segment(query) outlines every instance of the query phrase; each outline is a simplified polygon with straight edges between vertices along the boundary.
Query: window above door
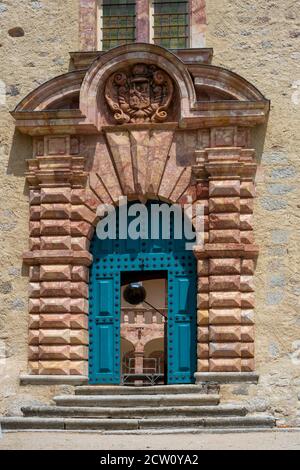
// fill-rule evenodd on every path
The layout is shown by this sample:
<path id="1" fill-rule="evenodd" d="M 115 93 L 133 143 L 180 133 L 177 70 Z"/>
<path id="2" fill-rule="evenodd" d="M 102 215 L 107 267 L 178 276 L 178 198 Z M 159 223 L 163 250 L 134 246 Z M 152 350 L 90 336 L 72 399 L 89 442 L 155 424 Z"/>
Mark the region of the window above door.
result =
<path id="1" fill-rule="evenodd" d="M 80 0 L 80 42 L 82 51 L 106 51 L 118 46 L 135 42 L 156 44 L 171 50 L 205 47 L 205 31 L 206 25 L 205 0 Z"/>

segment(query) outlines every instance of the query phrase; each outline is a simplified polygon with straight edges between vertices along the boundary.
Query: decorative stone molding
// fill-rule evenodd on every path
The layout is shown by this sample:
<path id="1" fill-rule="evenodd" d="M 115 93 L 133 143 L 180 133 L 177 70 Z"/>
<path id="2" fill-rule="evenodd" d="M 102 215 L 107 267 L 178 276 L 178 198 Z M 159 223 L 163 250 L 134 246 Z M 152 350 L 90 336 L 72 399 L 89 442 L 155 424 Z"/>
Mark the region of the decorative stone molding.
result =
<path id="1" fill-rule="evenodd" d="M 253 221 L 254 178 L 256 170 L 255 154 L 251 147 L 251 127 L 266 120 L 270 104 L 253 86 L 235 74 L 217 67 L 186 63 L 170 52 L 154 45 L 137 44 L 118 48 L 99 56 L 86 71 L 76 72 L 52 80 L 25 97 L 13 113 L 18 130 L 33 136 L 33 158 L 28 161 L 27 179 L 30 191 L 30 245 L 23 259 L 30 267 L 29 334 L 29 368 L 32 375 L 49 375 L 86 376 L 88 360 L 88 293 L 89 267 L 92 262 L 89 246 L 98 220 L 96 212 L 100 203 L 117 204 L 120 197 L 126 196 L 131 200 L 159 199 L 173 203 L 186 204 L 202 203 L 204 207 L 205 245 L 194 248 L 198 264 L 198 373 L 246 373 L 254 371 L 254 297 L 253 278 L 258 250 L 254 240 Z M 116 74 L 125 70 L 129 78 L 136 65 L 142 63 L 147 71 L 161 69 L 168 86 L 170 102 L 165 123 L 149 122 L 142 116 L 135 122 L 116 123 L 105 100 L 105 85 L 110 88 Z M 118 104 L 123 113 L 129 115 L 121 107 L 118 93 Z M 149 82 L 145 81 L 144 90 L 148 90 Z"/>
<path id="2" fill-rule="evenodd" d="M 128 73 L 125 71 L 119 71 L 111 76 L 106 83 L 105 92 L 106 101 L 113 112 L 115 121 L 119 124 L 130 123 L 161 122 L 165 122 L 168 116 L 167 111 L 173 96 L 173 85 L 171 79 L 160 69 L 155 66 L 149 66 L 145 64 L 135 64 Z"/>

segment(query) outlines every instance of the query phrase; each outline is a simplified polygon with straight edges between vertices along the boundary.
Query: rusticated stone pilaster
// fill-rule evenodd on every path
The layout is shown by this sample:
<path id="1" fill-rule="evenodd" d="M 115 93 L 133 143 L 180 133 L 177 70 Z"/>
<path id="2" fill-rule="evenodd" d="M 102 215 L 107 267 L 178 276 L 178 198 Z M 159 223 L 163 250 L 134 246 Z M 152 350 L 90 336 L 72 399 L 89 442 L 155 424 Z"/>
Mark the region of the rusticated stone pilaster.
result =
<path id="1" fill-rule="evenodd" d="M 84 162 L 79 153 L 79 143 L 74 145 L 76 137 L 46 137 L 35 140 L 35 158 L 30 161 L 27 179 L 30 186 L 30 251 L 24 254 L 24 261 L 30 265 L 29 326 L 29 366 L 31 374 L 86 375 L 88 354 L 88 287 L 88 265 L 92 261 L 88 251 L 95 215 L 85 204 L 86 193 L 82 196 L 82 187 L 85 183 Z M 76 220 L 76 227 L 72 224 Z"/>
<path id="2" fill-rule="evenodd" d="M 255 261 L 258 251 L 254 244 L 252 215 L 253 217 L 254 179 L 256 168 L 254 157 L 254 151 L 237 148 L 217 148 L 197 152 L 197 164 L 194 168 L 194 173 L 201 188 L 206 177 L 208 184 L 208 221 L 209 235 L 203 246 L 196 248 L 195 253 L 198 261 L 198 372 L 245 372 L 254 370 L 254 297 L 253 278 Z M 199 191 L 199 203 L 201 200 L 201 191 Z"/>

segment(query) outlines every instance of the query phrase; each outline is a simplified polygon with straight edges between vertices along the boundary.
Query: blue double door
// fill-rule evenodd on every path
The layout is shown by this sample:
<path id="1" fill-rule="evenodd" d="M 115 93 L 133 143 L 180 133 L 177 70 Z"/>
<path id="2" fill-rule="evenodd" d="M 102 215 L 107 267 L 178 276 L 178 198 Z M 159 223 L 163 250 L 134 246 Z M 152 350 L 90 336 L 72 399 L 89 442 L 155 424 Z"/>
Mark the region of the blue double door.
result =
<path id="1" fill-rule="evenodd" d="M 197 356 L 196 285 L 197 281 L 196 270 L 196 261 L 192 251 L 185 251 L 185 240 L 109 240 L 98 240 L 96 233 L 92 241 L 91 249 L 94 259 L 90 273 L 90 285 L 89 300 L 90 304 L 89 321 L 89 383 L 94 384 L 121 384 L 120 333 L 121 305 L 121 275 L 127 273 L 126 278 L 130 277 L 130 271 L 136 276 L 139 271 L 142 277 L 145 272 L 154 276 L 159 272 L 163 272 L 167 278 L 168 292 L 168 318 L 166 336 L 167 377 L 165 381 L 169 384 L 180 384 L 193 383 L 196 369 Z"/>

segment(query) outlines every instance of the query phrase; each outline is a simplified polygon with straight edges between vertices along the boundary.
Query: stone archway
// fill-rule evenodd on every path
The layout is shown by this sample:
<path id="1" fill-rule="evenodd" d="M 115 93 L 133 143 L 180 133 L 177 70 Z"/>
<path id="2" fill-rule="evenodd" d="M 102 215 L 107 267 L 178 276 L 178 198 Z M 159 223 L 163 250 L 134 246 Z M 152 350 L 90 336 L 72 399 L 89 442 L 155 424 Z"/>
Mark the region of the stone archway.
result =
<path id="1" fill-rule="evenodd" d="M 254 242 L 253 221 L 254 180 L 257 164 L 251 144 L 251 128 L 266 122 L 270 104 L 257 89 L 236 74 L 210 65 L 205 56 L 199 65 L 154 45 L 134 44 L 120 47 L 98 57 L 85 71 L 77 70 L 49 81 L 27 96 L 14 111 L 17 129 L 33 136 L 33 157 L 28 163 L 27 179 L 30 189 L 30 250 L 24 254 L 24 262 L 30 266 L 29 335 L 29 370 L 32 375 L 64 375 L 86 377 L 88 361 L 88 269 L 92 261 L 89 248 L 97 219 L 96 210 L 100 203 L 116 204 L 120 197 L 147 199 L 151 198 L 192 205 L 199 201 L 204 204 L 205 245 L 194 248 L 198 263 L 198 372 L 254 372 L 254 298 L 253 277 L 258 249 Z M 118 71 L 123 72 L 140 63 L 158 68 L 172 80 L 174 95 L 162 122 L 131 122 L 118 124 L 111 109 L 104 100 L 107 80 Z M 163 107 L 167 104 L 158 96 L 158 105 Z M 150 105 L 154 97 L 150 94 Z"/>

